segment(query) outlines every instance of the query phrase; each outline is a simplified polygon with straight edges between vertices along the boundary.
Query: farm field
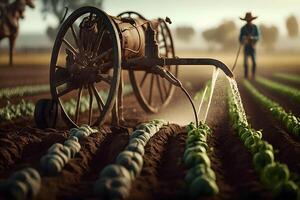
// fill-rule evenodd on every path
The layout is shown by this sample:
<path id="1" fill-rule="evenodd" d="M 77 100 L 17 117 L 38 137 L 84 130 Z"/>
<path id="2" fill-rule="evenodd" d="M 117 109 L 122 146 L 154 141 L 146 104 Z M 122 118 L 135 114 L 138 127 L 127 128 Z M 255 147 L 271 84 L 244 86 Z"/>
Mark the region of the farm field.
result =
<path id="1" fill-rule="evenodd" d="M 40 164 L 40 159 L 47 154 L 49 148 L 55 143 L 64 144 L 73 133 L 63 123 L 56 129 L 37 129 L 33 116 L 34 103 L 41 98 L 50 98 L 50 91 L 40 86 L 49 84 L 48 54 L 44 53 L 32 55 L 37 59 L 33 64 L 30 60 L 18 61 L 29 55 L 17 55 L 16 66 L 11 68 L 2 64 L 7 62 L 0 56 L 0 193 L 0 199 L 6 199 L 8 194 L 7 185 L 14 173 L 29 167 L 35 169 L 41 176 L 23 191 L 13 191 L 30 199 L 98 199 L 99 194 L 103 200 L 100 186 L 105 177 L 104 172 L 107 167 L 122 163 L 119 159 L 123 151 L 128 150 L 139 124 L 149 122 L 154 124 L 141 148 L 141 163 L 127 185 L 118 179 L 119 195 L 128 199 L 182 199 L 192 197 L 198 199 L 271 199 L 275 197 L 293 199 L 300 198 L 300 159 L 300 119 L 299 91 L 300 61 L 297 55 L 261 55 L 258 59 L 258 75 L 256 80 L 243 80 L 242 75 L 241 58 L 235 73 L 236 79 L 246 117 L 240 117 L 243 115 L 229 82 L 222 72 L 217 80 L 206 122 L 209 128 L 203 125 L 194 133 L 189 123 L 195 120 L 189 102 L 177 88 L 169 105 L 156 114 L 146 114 L 139 105 L 133 93 L 128 93 L 124 100 L 124 116 L 126 120 L 126 126 L 116 127 L 110 125 L 110 119 L 102 126 L 82 137 L 76 136 L 81 148 L 71 156 L 58 173 L 49 175 Z M 212 68 L 208 67 L 181 66 L 179 70 L 179 78 L 193 98 L 203 90 L 211 78 Z M 214 54 L 202 52 L 183 51 L 176 54 L 180 57 L 212 57 L 222 60 L 230 67 L 234 56 L 230 54 Z M 14 92 L 1 94 L 6 87 L 10 89 L 28 85 L 33 89 L 19 89 Z M 267 177 L 266 165 L 279 167 L 271 176 Z M 18 105 L 23 100 L 30 105 L 12 109 L 20 111 L 14 111 L 7 105 Z M 191 169 L 205 165 L 205 176 Z M 201 98 L 195 98 L 195 104 L 198 109 Z M 261 155 L 265 156 L 259 161 L 252 161 Z M 193 152 L 188 155 L 187 149 L 194 148 Z M 165 122 L 151 121 L 160 118 Z M 123 74 L 128 85 L 127 73 Z M 203 106 L 208 106 L 206 99 Z M 6 112 L 12 113 L 7 117 Z M 264 147 L 258 146 L 263 143 Z"/>

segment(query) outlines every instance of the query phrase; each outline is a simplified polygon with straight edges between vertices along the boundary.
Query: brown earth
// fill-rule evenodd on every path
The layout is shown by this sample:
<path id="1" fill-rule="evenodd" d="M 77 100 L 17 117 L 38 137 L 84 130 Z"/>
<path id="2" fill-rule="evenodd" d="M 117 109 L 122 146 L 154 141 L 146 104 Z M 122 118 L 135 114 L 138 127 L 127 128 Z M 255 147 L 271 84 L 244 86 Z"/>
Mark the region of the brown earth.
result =
<path id="1" fill-rule="evenodd" d="M 82 148 L 79 154 L 69 162 L 58 176 L 47 177 L 42 174 L 42 186 L 39 194 L 35 199 L 96 199 L 92 192 L 93 184 L 97 179 L 100 172 L 106 165 L 113 163 L 116 157 L 126 146 L 130 133 L 137 124 L 167 114 L 176 116 L 173 123 L 162 128 L 148 143 L 145 148 L 144 164 L 141 174 L 133 184 L 129 199 L 182 199 L 187 198 L 184 181 L 186 170 L 181 161 L 185 146 L 186 132 L 183 126 L 172 124 L 182 122 L 181 118 L 193 119 L 192 114 L 187 108 L 191 107 L 178 89 L 169 107 L 163 109 L 162 114 L 149 115 L 142 111 L 133 95 L 126 98 L 124 111 L 129 127 L 111 127 L 108 122 L 96 133 L 81 141 Z M 212 167 L 216 174 L 220 193 L 211 199 L 270 199 L 271 195 L 260 183 L 258 174 L 254 170 L 252 163 L 252 157 L 240 140 L 234 133 L 229 123 L 225 84 L 225 78 L 218 81 L 207 121 L 213 132 L 208 141 L 210 147 L 209 156 L 212 162 Z M 69 133 L 65 127 L 60 130 L 50 129 L 41 130 L 37 129 L 31 116 L 0 124 L 0 180 L 6 180 L 13 172 L 28 166 L 39 170 L 39 160 L 51 145 L 57 142 L 61 143 L 67 138 Z M 239 84 L 244 105 L 250 123 L 257 129 L 263 129 L 263 138 L 272 144 L 274 148 L 279 150 L 275 157 L 280 161 L 287 164 L 293 173 L 299 172 L 300 166 L 299 156 L 300 152 L 299 142 L 289 135 L 280 124 L 276 122 L 268 112 L 259 106 L 243 87 Z M 32 67 L 32 70 L 27 69 L 14 75 L 8 71 L 4 73 L 0 80 L 1 87 L 10 87 L 22 84 L 31 84 L 48 83 L 48 69 Z M 189 90 L 193 96 L 197 90 L 202 88 L 209 76 L 187 73 L 183 73 L 180 78 L 186 86 L 188 81 L 192 85 Z M 256 84 L 254 85 L 266 95 L 273 98 L 285 107 L 290 109 L 299 114 L 298 107 L 278 94 L 266 90 Z M 33 101 L 46 94 L 27 96 L 26 99 Z M 19 98 L 15 98 L 12 102 L 17 102 Z M 38 79 L 34 78 L 38 75 L 42 75 Z M 9 77 L 5 81 L 3 77 Z"/>

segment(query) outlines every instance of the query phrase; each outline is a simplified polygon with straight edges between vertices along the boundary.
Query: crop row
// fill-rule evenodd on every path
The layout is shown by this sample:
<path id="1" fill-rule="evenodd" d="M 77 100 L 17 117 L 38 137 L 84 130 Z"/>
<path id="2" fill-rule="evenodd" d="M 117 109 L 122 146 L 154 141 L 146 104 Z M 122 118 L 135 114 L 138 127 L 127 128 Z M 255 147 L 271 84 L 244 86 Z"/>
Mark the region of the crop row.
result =
<path id="1" fill-rule="evenodd" d="M 298 118 L 290 112 L 289 113 L 284 110 L 279 104 L 271 100 L 259 92 L 249 81 L 245 80 L 244 79 L 243 85 L 244 83 L 245 88 L 252 94 L 257 101 L 258 102 L 270 111 L 270 112 L 274 117 L 277 120 L 283 125 L 289 133 L 300 139 L 300 119 Z"/>
<path id="2" fill-rule="evenodd" d="M 21 97 L 25 95 L 29 95 L 36 94 L 44 92 L 48 92 L 50 88 L 48 84 L 43 84 L 45 85 L 35 85 L 19 86 L 11 88 L 6 88 L 0 89 L 0 99 L 3 98 L 9 98 L 14 96 Z"/>
<path id="3" fill-rule="evenodd" d="M 275 77 L 280 79 L 289 81 L 297 83 L 300 83 L 300 77 L 299 75 L 291 74 L 281 73 L 277 73 L 273 75 Z"/>
<path id="4" fill-rule="evenodd" d="M 34 112 L 34 108 L 35 106 L 34 104 L 30 102 L 25 102 L 27 101 L 23 100 L 20 103 L 16 104 L 11 104 L 9 101 L 8 103 L 4 108 L 0 108 L 0 121 L 6 121 L 10 120 L 23 116 L 32 116 Z"/>
<path id="5" fill-rule="evenodd" d="M 12 120 L 19 117 L 32 116 L 33 116 L 34 112 L 35 105 L 33 103 L 26 101 L 22 99 L 21 103 L 15 104 L 8 103 L 4 108 L 0 108 L 0 122 L 5 121 Z M 65 102 L 64 103 L 64 107 L 67 113 L 73 116 L 75 115 L 76 110 L 76 99 L 72 98 L 71 99 Z M 89 108 L 89 97 L 88 95 L 81 97 L 80 112 L 82 113 L 88 110 Z M 123 95 L 127 95 L 131 93 L 133 88 L 129 85 L 124 85 Z M 108 95 L 106 91 L 101 91 L 99 92 L 105 103 Z M 96 108 L 96 103 L 94 100 L 93 108 Z"/>
<path id="6" fill-rule="evenodd" d="M 186 147 L 184 152 L 183 161 L 187 169 L 187 173 L 185 177 L 185 182 L 187 186 L 189 196 L 194 199 L 202 197 L 212 196 L 218 193 L 219 191 L 218 187 L 216 183 L 216 176 L 214 172 L 211 168 L 211 162 L 207 154 L 209 148 L 207 144 L 207 136 L 211 134 L 211 130 L 208 126 L 204 124 L 200 124 L 199 127 L 194 127 L 196 126 L 192 123 L 187 126 L 188 135 L 186 142 Z"/>
<path id="7" fill-rule="evenodd" d="M 41 168 L 44 174 L 52 175 L 56 175 L 61 172 L 61 171 L 68 162 L 70 159 L 74 158 L 81 148 L 79 141 L 85 137 L 87 137 L 91 134 L 99 131 L 97 129 L 93 129 L 87 125 L 82 125 L 81 127 L 77 128 L 72 128 L 70 131 L 70 135 L 68 139 L 63 143 L 65 144 L 56 143 L 51 146 L 48 150 L 47 154 L 41 158 L 40 163 Z"/>
<path id="8" fill-rule="evenodd" d="M 40 164 L 41 174 L 45 176 L 54 176 L 59 174 L 70 159 L 74 158 L 81 148 L 79 141 L 85 137 L 87 137 L 91 134 L 97 132 L 98 130 L 92 128 L 87 125 L 83 125 L 79 128 L 71 128 L 69 137 L 63 144 L 57 143 L 53 144 L 47 151 L 46 155 L 42 156 L 40 160 Z M 22 200 L 25 199 L 33 199 L 38 193 L 40 189 L 41 185 L 41 178 L 40 174 L 36 169 L 30 168 L 26 168 L 18 171 L 13 174 L 8 180 L 0 182 L 0 194 L 8 199 Z"/>
<path id="9" fill-rule="evenodd" d="M 299 90 L 296 88 L 291 87 L 283 84 L 278 83 L 262 77 L 257 77 L 256 80 L 257 82 L 265 87 L 275 91 L 283 95 L 289 96 L 290 97 L 294 100 L 298 102 L 300 102 L 300 90 Z"/>
<path id="10" fill-rule="evenodd" d="M 245 117 L 244 110 L 240 110 L 241 106 L 238 106 L 238 101 L 236 97 L 230 89 L 228 93 L 229 112 L 229 116 L 232 123 L 232 126 L 235 132 L 240 138 L 246 147 L 253 157 L 253 164 L 255 169 L 259 174 L 261 182 L 266 188 L 270 190 L 275 197 L 280 199 L 284 197 L 286 199 L 297 199 L 299 196 L 299 189 L 295 182 L 291 180 L 290 176 L 290 172 L 287 165 L 275 161 L 274 157 L 274 153 L 273 146 L 267 142 L 262 139 L 262 131 L 258 131 L 253 129 L 248 123 Z"/>
<path id="11" fill-rule="evenodd" d="M 151 122 L 138 125 L 135 131 L 133 131 L 130 137 L 129 142 L 124 151 L 123 151 L 118 155 L 114 164 L 111 164 L 105 167 L 101 172 L 98 179 L 94 185 L 94 191 L 95 195 L 102 197 L 105 199 L 124 199 L 128 197 L 132 184 L 136 178 L 141 172 L 144 162 L 143 158 L 145 151 L 145 147 L 148 142 L 159 130 L 162 126 L 166 124 L 164 121 L 156 120 L 151 121 Z"/>

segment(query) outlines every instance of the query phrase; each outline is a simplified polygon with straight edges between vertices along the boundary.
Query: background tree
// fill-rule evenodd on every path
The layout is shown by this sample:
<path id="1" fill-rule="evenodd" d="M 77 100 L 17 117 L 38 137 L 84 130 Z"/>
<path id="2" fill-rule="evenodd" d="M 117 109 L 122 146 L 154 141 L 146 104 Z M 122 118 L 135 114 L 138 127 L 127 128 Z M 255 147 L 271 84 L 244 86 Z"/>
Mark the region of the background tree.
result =
<path id="1" fill-rule="evenodd" d="M 274 50 L 275 45 L 278 39 L 279 33 L 278 28 L 275 26 L 269 26 L 262 24 L 258 27 L 260 28 L 261 36 L 261 43 L 264 48 L 268 50 Z"/>
<path id="2" fill-rule="evenodd" d="M 238 31 L 236 26 L 234 22 L 232 21 L 225 21 L 218 25 L 217 27 L 208 29 L 202 32 L 202 35 L 204 39 L 208 42 L 216 43 L 220 45 L 223 50 L 230 50 L 236 47 L 236 45 L 238 41 Z"/>
<path id="3" fill-rule="evenodd" d="M 78 8 L 82 7 L 83 6 L 94 6 L 100 8 L 102 7 L 103 1 L 104 0 L 43 0 L 41 1 L 43 5 L 42 12 L 43 13 L 45 18 L 46 18 L 46 16 L 50 14 L 57 18 L 57 25 L 54 27 L 48 26 L 47 30 L 47 34 L 50 39 L 54 40 L 56 35 L 57 30 L 61 19 L 63 16 L 65 12 L 65 7 L 68 7 L 68 13 L 70 13 Z"/>
<path id="4" fill-rule="evenodd" d="M 292 15 L 290 16 L 286 19 L 286 26 L 288 33 L 289 37 L 294 38 L 298 36 L 299 34 L 299 27 L 297 19 L 295 16 Z"/>
<path id="5" fill-rule="evenodd" d="M 191 38 L 194 36 L 195 32 L 194 28 L 190 26 L 181 26 L 177 27 L 175 31 L 176 35 L 178 38 L 179 39 L 184 41 L 188 41 L 192 39 Z"/>

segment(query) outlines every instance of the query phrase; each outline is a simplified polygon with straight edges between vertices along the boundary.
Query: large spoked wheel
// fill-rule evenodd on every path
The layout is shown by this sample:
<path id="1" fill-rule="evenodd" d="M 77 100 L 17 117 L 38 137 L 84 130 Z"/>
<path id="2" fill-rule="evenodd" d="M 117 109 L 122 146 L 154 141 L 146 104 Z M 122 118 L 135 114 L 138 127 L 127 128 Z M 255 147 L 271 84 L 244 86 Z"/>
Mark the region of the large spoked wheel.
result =
<path id="1" fill-rule="evenodd" d="M 158 75 L 154 74 L 144 71 L 139 71 L 129 70 L 129 74 L 130 80 L 136 96 L 142 108 L 147 112 L 154 113 L 158 113 L 159 109 L 166 106 L 170 101 L 174 92 L 175 86 L 174 86 L 166 80 Z M 175 53 L 173 41 L 170 30 L 166 23 L 163 19 L 159 19 L 159 23 L 157 33 L 157 40 L 159 48 L 159 55 L 162 57 L 171 58 L 175 58 Z M 141 15 L 134 12 L 125 12 L 118 15 L 121 17 L 128 17 L 146 19 Z M 174 66 L 164 66 L 164 68 L 172 73 L 177 77 L 178 75 L 178 65 Z"/>
<path id="2" fill-rule="evenodd" d="M 72 13 L 61 26 L 54 44 L 51 60 L 50 69 L 50 82 L 52 98 L 60 104 L 63 118 L 69 127 L 77 127 L 83 124 L 88 124 L 94 126 L 98 126 L 102 124 L 114 105 L 120 78 L 121 64 L 121 50 L 118 32 L 113 22 L 106 13 L 94 7 L 82 7 Z"/>

